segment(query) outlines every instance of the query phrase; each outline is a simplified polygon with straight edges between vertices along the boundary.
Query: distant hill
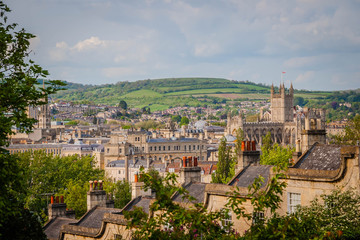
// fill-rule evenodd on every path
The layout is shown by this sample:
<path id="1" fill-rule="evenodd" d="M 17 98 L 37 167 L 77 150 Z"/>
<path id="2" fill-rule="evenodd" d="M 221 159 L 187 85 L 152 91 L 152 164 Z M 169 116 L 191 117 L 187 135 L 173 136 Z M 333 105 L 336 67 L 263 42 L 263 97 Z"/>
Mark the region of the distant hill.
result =
<path id="1" fill-rule="evenodd" d="M 67 90 L 63 90 L 52 97 L 55 99 L 78 102 L 91 102 L 100 104 L 117 105 L 121 100 L 125 100 L 130 107 L 139 107 L 150 106 L 152 111 L 165 109 L 176 106 L 202 106 L 221 102 L 243 100 L 269 100 L 270 87 L 263 84 L 257 84 L 250 82 L 229 80 L 220 78 L 167 78 L 165 79 L 141 80 L 133 82 L 119 82 L 115 84 L 96 85 L 98 86 L 77 84 L 68 82 Z M 303 91 L 295 91 L 295 95 L 308 99 L 317 98 L 324 98 L 330 94 L 330 92 L 315 92 L 301 90 Z"/>

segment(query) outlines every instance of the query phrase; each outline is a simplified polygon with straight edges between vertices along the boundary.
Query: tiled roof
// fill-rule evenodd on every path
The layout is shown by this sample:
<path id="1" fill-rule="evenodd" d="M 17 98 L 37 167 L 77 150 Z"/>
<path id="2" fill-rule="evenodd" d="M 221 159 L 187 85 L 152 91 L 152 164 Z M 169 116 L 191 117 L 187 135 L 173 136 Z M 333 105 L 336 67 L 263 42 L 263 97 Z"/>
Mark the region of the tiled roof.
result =
<path id="1" fill-rule="evenodd" d="M 61 227 L 63 225 L 71 223 L 75 223 L 79 220 L 69 218 L 57 217 L 48 222 L 44 227 L 44 231 L 48 239 L 58 239 Z"/>
<path id="2" fill-rule="evenodd" d="M 199 203 L 204 202 L 204 194 L 206 183 L 194 183 L 192 182 L 183 187 L 189 192 L 189 193 L 192 197 L 196 198 L 196 199 L 195 203 Z M 182 200 L 182 195 L 176 194 L 173 198 L 174 201 L 177 202 L 184 202 L 183 198 Z"/>
<path id="3" fill-rule="evenodd" d="M 85 214 L 79 221 L 76 225 L 84 227 L 93 228 L 100 228 L 102 223 L 103 218 L 105 213 L 112 213 L 119 212 L 122 210 L 114 208 L 110 208 L 100 207 L 96 206 Z"/>
<path id="4" fill-rule="evenodd" d="M 304 169 L 321 170 L 335 170 L 340 168 L 341 160 L 341 154 L 340 149 L 342 148 L 338 145 L 329 145 L 315 144 L 303 155 L 293 167 L 294 168 Z"/>
<path id="5" fill-rule="evenodd" d="M 228 185 L 242 187 L 247 187 L 254 182 L 255 178 L 259 177 L 260 175 L 264 178 L 264 182 L 262 186 L 266 185 L 270 175 L 270 169 L 274 166 L 268 165 L 251 165 L 245 168 L 236 175 Z"/>
<path id="6" fill-rule="evenodd" d="M 171 139 L 163 138 L 158 138 L 154 139 L 149 139 L 148 142 L 151 143 L 164 143 L 181 142 L 199 142 L 200 140 L 196 138 L 169 138 Z"/>
<path id="7" fill-rule="evenodd" d="M 134 209 L 134 207 L 140 207 L 147 213 L 149 213 L 149 209 L 150 203 L 153 198 L 149 196 L 143 197 L 145 196 L 139 196 L 131 201 L 123 210 L 126 211 L 130 211 Z"/>

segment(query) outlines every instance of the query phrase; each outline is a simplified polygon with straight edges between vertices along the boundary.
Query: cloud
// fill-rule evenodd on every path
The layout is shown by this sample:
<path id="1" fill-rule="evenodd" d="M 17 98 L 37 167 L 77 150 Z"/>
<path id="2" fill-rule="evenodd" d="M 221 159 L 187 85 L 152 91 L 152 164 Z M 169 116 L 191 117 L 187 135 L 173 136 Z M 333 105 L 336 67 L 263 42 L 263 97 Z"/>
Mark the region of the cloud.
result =
<path id="1" fill-rule="evenodd" d="M 308 71 L 306 72 L 298 75 L 295 80 L 295 83 L 300 84 L 309 82 L 314 80 L 314 71 Z"/>
<path id="2" fill-rule="evenodd" d="M 106 77 L 113 78 L 126 77 L 135 73 L 136 73 L 137 70 L 132 68 L 122 67 L 116 67 L 112 68 L 103 68 L 102 71 L 104 76 Z"/>

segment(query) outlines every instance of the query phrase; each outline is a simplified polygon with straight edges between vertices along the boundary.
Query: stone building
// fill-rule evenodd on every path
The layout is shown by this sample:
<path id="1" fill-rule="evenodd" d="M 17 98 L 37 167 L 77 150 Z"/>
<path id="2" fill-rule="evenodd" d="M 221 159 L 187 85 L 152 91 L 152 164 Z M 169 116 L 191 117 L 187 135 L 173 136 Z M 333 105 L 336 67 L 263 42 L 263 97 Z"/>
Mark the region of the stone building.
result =
<path id="1" fill-rule="evenodd" d="M 236 130 L 240 128 L 243 130 L 245 139 L 248 141 L 254 141 L 261 146 L 263 137 L 270 131 L 272 140 L 272 141 L 280 144 L 296 146 L 296 142 L 300 141 L 298 152 L 305 151 L 316 142 L 322 143 L 326 143 L 325 120 L 325 109 L 319 109 L 305 108 L 300 112 L 296 112 L 293 104 L 294 90 L 292 85 L 287 92 L 283 83 L 279 88 L 279 93 L 275 93 L 274 86 L 271 87 L 271 95 L 270 99 L 271 105 L 271 119 L 269 122 L 269 113 L 265 114 L 260 110 L 260 116 L 257 122 L 246 122 L 242 115 L 234 117 L 228 116 L 227 123 L 226 133 L 232 135 L 236 135 Z"/>
<path id="2" fill-rule="evenodd" d="M 149 162 L 148 165 L 153 161 L 160 161 L 164 163 L 169 163 L 177 159 L 181 159 L 183 155 L 195 157 L 201 160 L 206 160 L 207 152 L 206 145 L 206 141 L 197 139 L 198 138 L 172 137 L 168 138 L 160 137 L 156 134 L 146 131 L 123 130 L 121 131 L 113 132 L 108 143 L 104 145 L 105 154 L 104 158 L 106 164 L 118 160 L 144 160 Z"/>

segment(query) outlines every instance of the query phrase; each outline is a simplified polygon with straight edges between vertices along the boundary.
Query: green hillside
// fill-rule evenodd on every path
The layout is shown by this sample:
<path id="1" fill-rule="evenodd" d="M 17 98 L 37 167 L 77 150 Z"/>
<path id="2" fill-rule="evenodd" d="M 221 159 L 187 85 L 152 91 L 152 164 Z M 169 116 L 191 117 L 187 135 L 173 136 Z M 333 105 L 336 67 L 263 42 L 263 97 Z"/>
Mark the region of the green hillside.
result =
<path id="1" fill-rule="evenodd" d="M 169 78 L 165 79 L 143 80 L 132 82 L 119 82 L 115 84 L 108 84 L 96 86 L 68 83 L 67 90 L 61 91 L 52 97 L 55 99 L 78 102 L 91 102 L 99 104 L 117 105 L 121 100 L 125 100 L 131 107 L 139 107 L 150 106 L 152 110 L 160 110 L 165 109 L 171 106 L 200 106 L 212 104 L 231 100 L 265 100 L 269 99 L 270 87 L 262 84 L 256 84 L 251 82 L 237 81 L 218 78 Z M 295 91 L 295 96 L 298 95 L 306 99 L 323 98 L 327 96 L 330 92 Z"/>

